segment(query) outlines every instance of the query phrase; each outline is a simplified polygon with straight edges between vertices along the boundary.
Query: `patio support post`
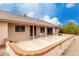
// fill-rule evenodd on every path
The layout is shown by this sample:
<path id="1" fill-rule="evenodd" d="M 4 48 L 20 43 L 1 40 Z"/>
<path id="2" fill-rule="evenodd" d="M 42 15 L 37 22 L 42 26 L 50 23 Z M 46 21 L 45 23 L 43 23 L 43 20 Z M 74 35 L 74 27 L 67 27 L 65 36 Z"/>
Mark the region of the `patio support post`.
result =
<path id="1" fill-rule="evenodd" d="M 53 34 L 53 30 L 54 26 L 52 29 L 52 36 Z"/>
<path id="2" fill-rule="evenodd" d="M 55 34 L 55 27 L 53 27 L 53 34 Z"/>
<path id="3" fill-rule="evenodd" d="M 47 33 L 47 28 L 45 26 L 45 38 Z"/>
<path id="4" fill-rule="evenodd" d="M 33 26 L 33 40 L 34 38 L 34 24 Z"/>

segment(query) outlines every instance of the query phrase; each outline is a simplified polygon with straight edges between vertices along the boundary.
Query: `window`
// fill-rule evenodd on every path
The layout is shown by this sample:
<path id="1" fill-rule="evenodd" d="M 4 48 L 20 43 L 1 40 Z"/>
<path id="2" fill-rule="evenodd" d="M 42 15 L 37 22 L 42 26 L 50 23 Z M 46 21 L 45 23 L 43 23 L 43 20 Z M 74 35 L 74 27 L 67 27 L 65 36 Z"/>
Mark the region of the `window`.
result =
<path id="1" fill-rule="evenodd" d="M 25 26 L 20 25 L 16 25 L 15 28 L 15 32 L 25 32 Z"/>
<path id="2" fill-rule="evenodd" d="M 40 29 L 42 34 L 43 33 L 45 32 L 45 27 L 41 27 Z"/>
<path id="3" fill-rule="evenodd" d="M 33 36 L 33 26 L 31 24 L 30 29 L 30 36 Z"/>
<path id="4" fill-rule="evenodd" d="M 34 34 L 36 37 L 36 26 L 34 26 Z"/>
<path id="5" fill-rule="evenodd" d="M 58 32 L 58 28 L 56 28 L 55 30 L 56 34 Z"/>

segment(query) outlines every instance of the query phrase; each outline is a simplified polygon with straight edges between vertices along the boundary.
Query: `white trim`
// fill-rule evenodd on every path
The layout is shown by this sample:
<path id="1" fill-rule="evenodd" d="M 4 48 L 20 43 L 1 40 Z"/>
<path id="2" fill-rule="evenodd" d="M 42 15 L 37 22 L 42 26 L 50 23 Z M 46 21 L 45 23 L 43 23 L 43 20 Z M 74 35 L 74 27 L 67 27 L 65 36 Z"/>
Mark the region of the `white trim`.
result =
<path id="1" fill-rule="evenodd" d="M 34 38 L 34 24 L 33 26 L 33 40 Z"/>

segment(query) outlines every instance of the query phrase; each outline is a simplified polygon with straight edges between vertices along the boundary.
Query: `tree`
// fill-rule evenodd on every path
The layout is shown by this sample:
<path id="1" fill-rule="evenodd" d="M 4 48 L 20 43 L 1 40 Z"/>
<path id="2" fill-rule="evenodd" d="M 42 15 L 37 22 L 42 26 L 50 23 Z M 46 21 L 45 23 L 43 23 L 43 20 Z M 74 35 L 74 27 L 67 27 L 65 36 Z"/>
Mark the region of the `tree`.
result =
<path id="1" fill-rule="evenodd" d="M 79 34 L 79 26 L 78 26 L 74 23 L 72 22 L 67 23 L 65 26 L 64 25 L 62 29 L 63 33 L 72 34 Z"/>
<path id="2" fill-rule="evenodd" d="M 79 26 L 77 26 L 75 30 L 76 34 L 79 34 Z"/>

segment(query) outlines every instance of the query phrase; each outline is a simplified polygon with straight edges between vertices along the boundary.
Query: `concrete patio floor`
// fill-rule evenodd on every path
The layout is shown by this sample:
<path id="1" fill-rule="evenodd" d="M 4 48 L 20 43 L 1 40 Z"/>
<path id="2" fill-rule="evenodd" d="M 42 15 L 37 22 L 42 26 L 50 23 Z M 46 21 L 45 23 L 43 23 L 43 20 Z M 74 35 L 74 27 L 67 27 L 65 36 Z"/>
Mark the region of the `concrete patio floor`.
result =
<path id="1" fill-rule="evenodd" d="M 18 46 L 24 50 L 31 51 L 38 50 L 48 46 L 52 44 L 57 44 L 57 42 L 62 41 L 60 40 L 66 39 L 71 36 L 69 35 L 63 35 L 65 36 L 62 35 L 60 36 L 52 36 L 39 38 L 32 40 L 27 41 L 23 41 L 16 43 Z"/>

